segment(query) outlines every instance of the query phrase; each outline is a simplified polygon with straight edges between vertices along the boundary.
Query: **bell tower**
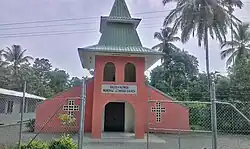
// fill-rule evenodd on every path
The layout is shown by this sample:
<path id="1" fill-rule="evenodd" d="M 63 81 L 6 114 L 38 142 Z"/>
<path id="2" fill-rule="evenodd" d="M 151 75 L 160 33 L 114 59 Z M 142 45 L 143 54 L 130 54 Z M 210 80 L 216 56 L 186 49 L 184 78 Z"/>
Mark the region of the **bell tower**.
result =
<path id="1" fill-rule="evenodd" d="M 161 58 L 162 53 L 148 48 L 143 47 L 137 32 L 136 30 L 141 20 L 137 18 L 132 18 L 124 0 L 115 0 L 114 4 L 109 15 L 110 16 L 101 16 L 100 30 L 101 36 L 98 44 L 82 48 L 78 48 L 80 58 L 83 68 L 94 69 L 93 111 L 92 122 L 92 136 L 95 138 L 101 138 L 102 131 L 134 131 L 136 138 L 144 138 L 145 124 L 146 120 L 144 115 L 147 107 L 147 96 L 144 76 L 144 72 L 157 61 Z M 132 114 L 127 110 L 126 105 L 130 105 L 134 113 Z"/>

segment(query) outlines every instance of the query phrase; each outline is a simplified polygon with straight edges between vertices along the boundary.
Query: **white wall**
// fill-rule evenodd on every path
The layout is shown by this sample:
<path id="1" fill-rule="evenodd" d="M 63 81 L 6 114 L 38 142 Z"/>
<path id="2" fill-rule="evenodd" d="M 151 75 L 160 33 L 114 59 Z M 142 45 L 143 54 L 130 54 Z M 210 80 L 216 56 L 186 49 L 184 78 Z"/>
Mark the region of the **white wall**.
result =
<path id="1" fill-rule="evenodd" d="M 5 103 L 5 113 L 7 113 L 8 101 L 13 101 L 13 110 L 12 114 L 16 114 L 20 112 L 21 99 L 20 101 L 20 99 L 22 98 L 10 96 L 7 96 L 3 97 L 3 100 L 7 101 Z"/>
<path id="2" fill-rule="evenodd" d="M 22 98 L 18 97 L 8 96 L 1 96 L 0 103 L 1 104 L 5 105 L 5 113 L 0 113 L 0 123 L 7 124 L 13 124 L 19 121 L 20 121 L 20 109 Z M 31 99 L 27 99 L 26 97 L 26 101 L 29 103 L 26 103 L 26 110 L 30 109 L 30 107 L 34 107 L 34 106 L 37 102 L 37 100 Z M 24 113 L 24 120 L 32 119 L 35 118 L 35 112 L 32 112 L 28 113 Z M 10 113 L 7 113 L 8 101 L 13 101 L 13 111 L 10 115 Z"/>
<path id="3" fill-rule="evenodd" d="M 127 103 L 125 103 L 125 132 L 134 132 L 135 120 L 135 113 L 133 108 L 131 104 Z"/>
<path id="4" fill-rule="evenodd" d="M 21 114 L 19 113 L 16 113 L 12 114 L 0 114 L 0 123 L 9 124 L 13 124 L 18 122 L 19 120 L 20 122 Z M 35 118 L 35 113 L 24 113 L 23 118 L 24 121 L 27 120 Z"/>
<path id="5" fill-rule="evenodd" d="M 104 125 L 105 113 L 105 108 L 102 114 L 102 129 L 101 129 L 103 133 L 104 131 Z"/>

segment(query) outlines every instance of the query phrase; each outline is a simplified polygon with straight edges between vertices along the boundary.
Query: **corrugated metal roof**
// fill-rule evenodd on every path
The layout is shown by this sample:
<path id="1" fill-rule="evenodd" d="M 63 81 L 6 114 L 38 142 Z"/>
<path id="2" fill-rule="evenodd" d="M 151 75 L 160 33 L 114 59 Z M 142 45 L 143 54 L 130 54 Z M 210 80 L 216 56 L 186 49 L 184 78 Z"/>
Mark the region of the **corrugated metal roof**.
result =
<path id="1" fill-rule="evenodd" d="M 134 54 L 136 53 L 141 54 L 139 53 L 144 54 L 152 54 L 161 55 L 162 53 L 158 51 L 152 50 L 154 49 L 150 49 L 140 46 L 117 46 L 113 45 L 115 46 L 105 45 L 100 45 L 96 44 L 98 45 L 94 45 L 83 48 L 79 48 L 78 50 L 82 50 L 87 52 L 102 52 L 119 53 L 134 53 Z"/>
<path id="2" fill-rule="evenodd" d="M 113 23 L 111 24 L 109 24 L 103 32 L 103 33 L 98 44 L 101 45 L 107 45 L 132 46 L 142 46 L 141 42 L 137 33 L 135 29 L 134 29 L 132 24 L 126 24 L 118 23 L 120 24 Z"/>
<path id="3" fill-rule="evenodd" d="M 0 94 L 11 96 L 19 97 L 23 97 L 23 92 L 20 92 L 6 89 L 0 88 Z M 28 98 L 34 99 L 45 100 L 46 98 L 34 95 L 27 93 L 25 93 L 25 97 Z"/>
<path id="4" fill-rule="evenodd" d="M 115 17 L 113 16 L 118 17 L 127 18 L 131 18 L 131 16 L 129 12 L 128 8 L 124 0 L 115 0 L 115 2 L 112 8 L 111 12 L 109 16 Z"/>
<path id="5" fill-rule="evenodd" d="M 145 54 L 162 55 L 162 52 L 157 51 L 147 48 L 143 47 L 135 27 L 139 24 L 140 20 L 141 19 L 135 19 L 131 18 L 129 11 L 126 4 L 124 0 L 115 0 L 115 2 L 113 6 L 110 14 L 109 17 L 103 17 L 101 20 L 101 29 L 100 29 L 102 34 L 98 44 L 82 48 L 78 48 L 79 52 L 111 52 L 128 53 Z"/>

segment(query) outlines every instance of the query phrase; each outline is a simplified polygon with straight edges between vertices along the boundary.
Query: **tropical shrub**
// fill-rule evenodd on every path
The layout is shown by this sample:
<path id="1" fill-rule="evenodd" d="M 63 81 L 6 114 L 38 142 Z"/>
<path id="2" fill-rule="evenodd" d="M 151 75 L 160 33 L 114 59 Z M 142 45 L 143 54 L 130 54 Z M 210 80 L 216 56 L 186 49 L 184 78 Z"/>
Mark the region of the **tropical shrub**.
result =
<path id="1" fill-rule="evenodd" d="M 201 104 L 192 104 L 188 105 L 189 109 L 189 113 L 191 129 L 196 130 L 210 130 L 211 121 L 210 110 L 210 105 L 208 105 L 200 103 Z"/>
<path id="2" fill-rule="evenodd" d="M 37 140 L 33 140 L 30 144 L 23 144 L 21 145 L 21 149 L 48 149 L 48 144 L 45 142 Z M 17 149 L 18 149 L 18 147 L 14 148 Z"/>
<path id="3" fill-rule="evenodd" d="M 65 114 L 61 114 L 59 117 L 59 118 L 63 125 L 67 126 L 71 126 L 75 124 L 76 120 L 76 118 L 69 116 L 71 115 Z"/>
<path id="4" fill-rule="evenodd" d="M 59 140 L 55 140 L 50 143 L 49 148 L 50 149 L 77 149 L 77 144 L 73 141 L 72 137 L 69 136 L 71 135 L 66 135 L 62 136 Z"/>

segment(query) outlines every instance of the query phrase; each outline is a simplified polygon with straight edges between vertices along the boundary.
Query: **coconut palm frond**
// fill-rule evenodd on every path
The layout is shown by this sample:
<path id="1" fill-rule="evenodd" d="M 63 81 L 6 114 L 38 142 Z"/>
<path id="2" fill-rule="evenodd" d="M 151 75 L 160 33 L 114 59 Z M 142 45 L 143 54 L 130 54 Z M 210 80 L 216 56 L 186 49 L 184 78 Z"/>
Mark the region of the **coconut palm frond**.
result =
<path id="1" fill-rule="evenodd" d="M 161 41 L 164 41 L 164 38 L 163 38 L 161 33 L 159 32 L 155 32 L 154 34 L 154 38 L 155 38 Z"/>
<path id="2" fill-rule="evenodd" d="M 182 40 L 178 37 L 172 37 L 168 40 L 172 42 L 174 42 Z"/>
<path id="3" fill-rule="evenodd" d="M 250 37 L 249 24 L 243 23 L 239 23 L 236 29 L 236 30 L 233 31 L 234 38 L 233 41 L 228 41 L 224 42 L 221 46 L 221 48 L 230 47 L 227 49 L 222 51 L 222 55 L 221 55 L 223 59 L 227 57 L 229 57 L 227 61 L 227 65 L 231 64 L 232 60 L 235 60 L 235 62 L 239 61 L 241 59 L 245 59 L 243 58 L 249 57 L 250 50 Z M 232 50 L 233 49 L 235 50 Z"/>
<path id="4" fill-rule="evenodd" d="M 232 64 L 233 61 L 234 63 L 238 61 L 237 55 L 238 56 L 239 55 L 239 51 L 235 51 L 228 59 L 226 63 L 226 66 L 230 66 L 228 65 Z"/>
<path id="5" fill-rule="evenodd" d="M 6 67 L 9 63 L 5 61 L 0 60 L 0 68 L 2 68 Z"/>
<path id="6" fill-rule="evenodd" d="M 177 47 L 177 46 L 172 43 L 169 43 L 169 47 L 172 49 L 174 50 L 172 51 L 181 51 L 181 49 Z"/>
<path id="7" fill-rule="evenodd" d="M 163 22 L 164 26 L 168 26 L 169 24 L 173 23 L 173 22 L 178 16 L 178 14 L 180 14 L 184 6 L 180 6 L 182 7 L 178 7 L 170 11 L 168 16 L 164 19 L 164 24 Z"/>
<path id="8" fill-rule="evenodd" d="M 175 34 L 175 30 L 172 30 L 174 29 L 168 26 L 165 26 L 162 30 L 161 28 L 161 32 L 156 32 L 153 36 L 161 41 L 161 43 L 156 45 L 151 49 L 156 49 L 163 52 L 164 53 L 169 53 L 167 52 L 172 51 L 178 49 L 173 43 L 170 42 L 172 42 L 179 41 L 180 39 L 179 37 L 175 36 L 177 32 Z"/>
<path id="9" fill-rule="evenodd" d="M 152 49 L 162 51 L 163 47 L 163 43 L 159 43 L 161 44 L 158 44 L 152 47 Z"/>
<path id="10" fill-rule="evenodd" d="M 228 7 L 237 7 L 241 9 L 243 6 L 243 2 L 240 0 L 223 0 L 221 1 L 222 5 L 224 5 Z"/>
<path id="11" fill-rule="evenodd" d="M 178 0 L 162 0 L 162 2 L 165 6 L 166 3 L 173 2 L 178 2 Z"/>
<path id="12" fill-rule="evenodd" d="M 225 42 L 221 44 L 221 48 L 228 47 L 233 47 L 231 46 L 236 47 L 240 46 L 240 43 L 237 41 L 225 41 Z"/>
<path id="13" fill-rule="evenodd" d="M 12 45 L 11 48 L 7 47 L 1 52 L 3 57 L 7 60 L 5 61 L 9 63 L 13 63 L 13 64 L 15 68 L 24 63 L 29 62 L 29 60 L 33 60 L 34 59 L 30 56 L 25 56 L 25 52 L 27 51 L 26 49 L 24 50 L 23 51 L 20 45 Z"/>
<path id="14" fill-rule="evenodd" d="M 232 55 L 233 52 L 234 54 L 235 50 L 234 48 L 227 48 L 229 49 L 224 50 L 220 53 L 221 57 L 221 59 L 224 59 L 229 56 Z"/>

